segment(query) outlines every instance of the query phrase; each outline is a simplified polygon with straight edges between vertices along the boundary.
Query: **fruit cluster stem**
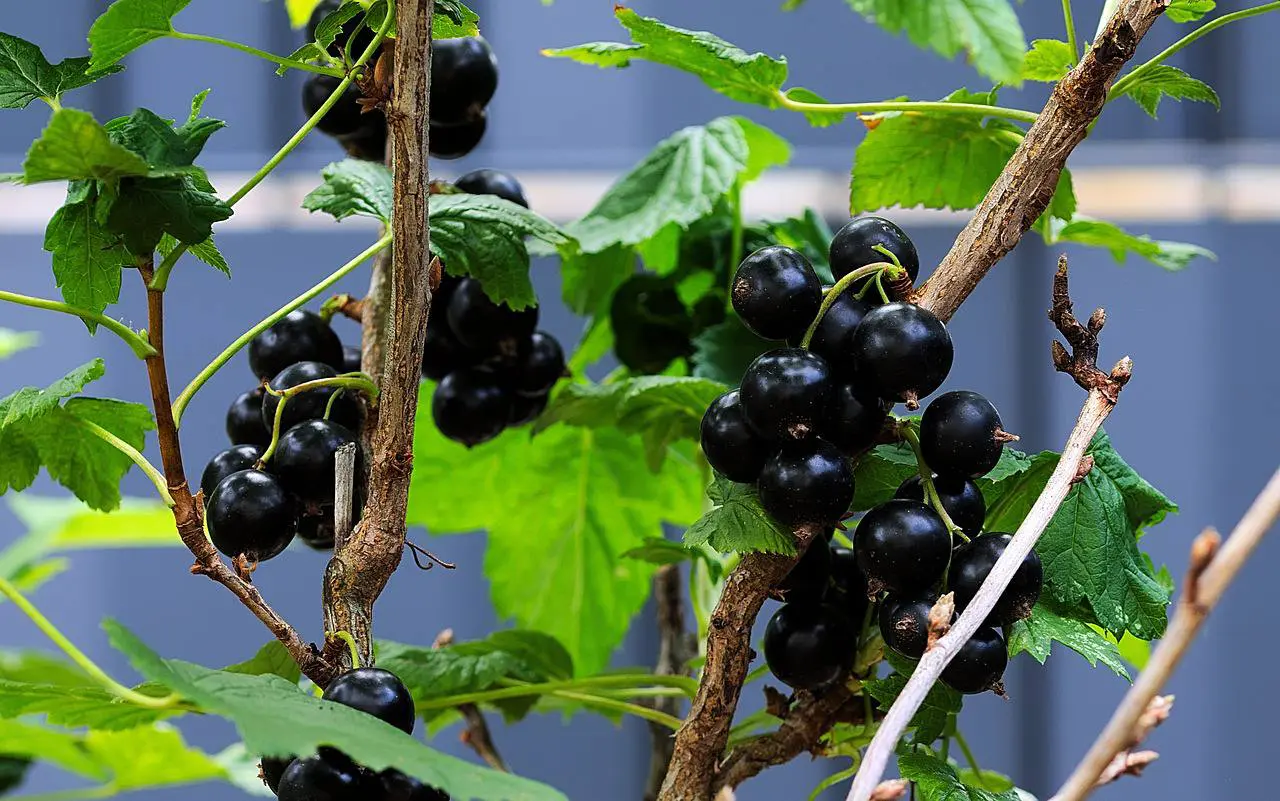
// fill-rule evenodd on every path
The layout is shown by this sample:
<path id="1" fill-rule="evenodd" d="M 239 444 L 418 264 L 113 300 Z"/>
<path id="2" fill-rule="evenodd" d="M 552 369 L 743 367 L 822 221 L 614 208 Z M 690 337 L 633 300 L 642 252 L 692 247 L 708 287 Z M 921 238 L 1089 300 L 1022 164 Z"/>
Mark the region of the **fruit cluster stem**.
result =
<path id="1" fill-rule="evenodd" d="M 872 276 L 876 276 L 885 271 L 897 271 L 904 270 L 901 266 L 886 262 L 863 266 L 854 270 L 839 279 L 832 288 L 825 293 L 818 311 L 800 343 L 800 347 L 807 348 L 823 318 L 844 291 L 855 282 Z"/>
<path id="2" fill-rule="evenodd" d="M 900 428 L 901 435 L 911 448 L 916 458 L 918 471 L 927 501 L 942 520 L 944 524 L 953 537 L 958 537 L 967 543 L 970 539 L 955 523 L 946 510 L 937 491 L 933 475 L 924 458 L 918 434 L 912 425 L 908 423 Z"/>

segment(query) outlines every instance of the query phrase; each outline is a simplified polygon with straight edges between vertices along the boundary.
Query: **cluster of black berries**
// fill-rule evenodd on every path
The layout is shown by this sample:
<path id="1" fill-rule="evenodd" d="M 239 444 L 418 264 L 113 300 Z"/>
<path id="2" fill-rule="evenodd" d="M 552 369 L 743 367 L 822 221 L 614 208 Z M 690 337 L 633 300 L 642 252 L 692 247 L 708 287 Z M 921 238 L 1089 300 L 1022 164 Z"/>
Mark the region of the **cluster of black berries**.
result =
<path id="1" fill-rule="evenodd" d="M 261 773 L 264 783 L 282 801 L 446 801 L 450 798 L 447 794 L 393 769 L 375 773 L 359 765 L 336 749 L 322 747 L 317 754 L 305 757 L 261 759 Z M 393 673 L 377 668 L 360 668 L 348 672 L 335 679 L 323 693 L 323 699 L 357 709 L 411 734 L 415 720 L 414 704 L 407 688 Z"/>
<path id="2" fill-rule="evenodd" d="M 359 438 L 365 415 L 362 400 L 353 392 L 332 387 L 314 389 L 289 397 L 281 414 L 279 440 L 266 465 L 262 462 L 270 443 L 280 399 L 260 386 L 237 397 L 227 412 L 226 429 L 233 446 L 211 458 L 200 479 L 206 507 L 206 521 L 212 542 L 223 553 L 233 558 L 244 557 L 251 564 L 272 558 L 282 552 L 296 535 L 316 550 L 333 547 L 336 451 L 346 444 L 357 443 L 357 477 L 361 458 Z M 326 320 L 314 313 L 300 309 L 289 314 L 251 341 L 248 360 L 255 376 L 277 391 L 360 370 L 360 353 L 354 348 L 345 348 Z M 357 497 L 353 511 L 357 515 L 363 504 Z"/>
<path id="3" fill-rule="evenodd" d="M 488 43 L 479 36 L 437 40 L 433 43 L 431 71 L 431 116 L 429 136 L 430 156 L 443 159 L 457 159 L 470 153 L 482 140 L 487 124 L 486 107 L 496 91 L 498 76 L 496 59 Z M 355 157 L 378 161 L 385 160 L 387 129 L 385 115 L 365 110 L 376 104 L 368 102 L 361 104 L 362 92 L 352 84 L 318 123 L 319 130 L 334 137 Z M 329 50 L 335 58 L 358 57 L 374 40 L 374 32 L 358 18 L 346 23 Z M 304 83 L 303 106 L 308 116 L 314 115 L 339 86 L 340 79 L 325 75 L 313 75 Z M 309 36 L 314 40 L 318 23 L 341 6 L 341 0 L 323 0 L 314 11 L 308 28 Z"/>

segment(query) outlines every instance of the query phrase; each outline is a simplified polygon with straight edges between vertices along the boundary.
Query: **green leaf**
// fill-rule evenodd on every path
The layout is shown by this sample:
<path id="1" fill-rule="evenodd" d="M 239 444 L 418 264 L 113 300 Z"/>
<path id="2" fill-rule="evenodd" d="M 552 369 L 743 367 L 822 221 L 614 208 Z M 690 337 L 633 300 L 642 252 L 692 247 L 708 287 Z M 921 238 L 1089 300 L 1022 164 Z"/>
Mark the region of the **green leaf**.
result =
<path id="1" fill-rule="evenodd" d="M 122 181 L 119 192 L 109 204 L 104 223 L 107 229 L 120 235 L 130 252 L 139 255 L 151 254 L 159 244 L 163 235 L 167 233 L 183 243 L 202 243 L 211 237 L 213 224 L 229 218 L 233 211 L 214 194 L 201 187 L 200 183 L 191 176 L 182 177 L 135 179 Z"/>
<path id="2" fill-rule="evenodd" d="M 8 651 L 0 650 L 0 679 L 27 684 L 36 683 L 69 687 L 96 687 L 95 681 L 79 667 L 66 660 L 40 651 L 28 650 Z"/>
<path id="3" fill-rule="evenodd" d="M 136 109 L 129 117 L 113 120 L 106 125 L 113 142 L 123 146 L 144 159 L 150 167 L 149 176 L 154 177 L 188 174 L 191 167 L 211 135 L 226 126 L 224 121 L 211 118 L 202 118 L 197 115 L 205 97 L 203 92 L 193 103 L 192 117 L 176 130 L 171 122 L 144 108 Z"/>
<path id="4" fill-rule="evenodd" d="M 1107 249 L 1118 263 L 1124 264 L 1130 253 L 1138 255 L 1163 268 L 1172 271 L 1182 270 L 1197 258 L 1205 258 L 1216 261 L 1218 256 L 1211 251 L 1193 244 L 1153 239 L 1145 235 L 1134 235 L 1112 223 L 1077 215 L 1070 222 L 1054 221 L 1052 242 L 1073 242 Z"/>
<path id="5" fill-rule="evenodd" d="M 1183 23 L 1197 21 L 1202 18 L 1216 7 L 1216 0 L 1170 0 L 1165 12 L 1166 17 L 1176 23 Z"/>
<path id="6" fill-rule="evenodd" d="M 140 789 L 179 785 L 226 778 L 226 771 L 207 755 L 186 745 L 178 731 L 162 726 L 149 726 L 120 731 L 90 731 L 84 737 L 84 747 L 111 774 L 110 787 L 123 792 Z"/>
<path id="7" fill-rule="evenodd" d="M 46 181 L 91 179 L 113 182 L 127 176 L 146 176 L 149 170 L 146 162 L 128 149 L 111 141 L 106 128 L 99 124 L 90 113 L 76 109 L 64 108 L 55 111 L 41 135 L 31 146 L 23 163 L 24 181 L 30 183 Z"/>
<path id="8" fill-rule="evenodd" d="M 834 234 L 823 218 L 814 209 L 806 209 L 801 216 L 777 220 L 766 220 L 748 225 L 745 231 L 745 250 L 752 250 L 772 244 L 784 245 L 800 252 L 810 261 L 822 280 L 832 283 L 829 262 L 829 246 Z"/>
<path id="9" fill-rule="evenodd" d="M 153 40 L 167 36 L 174 31 L 171 20 L 179 12 L 189 4 L 190 0 L 116 0 L 92 25 L 89 34 L 91 61 L 89 68 L 90 73 L 100 73 L 110 68 L 132 51 Z"/>
<path id="10" fill-rule="evenodd" d="M 51 218 L 45 232 L 44 249 L 52 254 L 52 267 L 56 282 L 64 299 L 69 305 L 99 314 L 118 301 L 121 289 L 123 268 L 132 261 L 126 250 L 120 246 L 116 237 L 102 228 L 96 217 L 93 199 L 63 205 Z M 83 321 L 91 333 L 96 332 L 97 323 L 87 319 Z"/>
<path id="11" fill-rule="evenodd" d="M 14 515 L 28 530 L 27 538 L 39 538 L 42 553 L 88 549 L 156 547 L 182 547 L 176 535 L 172 513 L 163 503 L 153 499 L 124 498 L 118 508 L 109 513 L 95 510 L 74 499 L 24 494 L 10 498 L 9 505 Z"/>
<path id="12" fill-rule="evenodd" d="M 643 17 L 627 7 L 615 6 L 615 13 L 619 21 L 631 34 L 634 46 L 605 43 L 594 43 L 556 50 L 543 50 L 544 55 L 567 58 L 600 67 L 626 67 L 632 60 L 640 59 L 670 66 L 696 75 L 710 88 L 735 100 L 773 108 L 779 106 L 779 91 L 787 77 L 787 60 L 772 58 L 762 53 L 750 54 L 711 33 L 691 31 L 667 25 L 656 19 Z"/>
<path id="13" fill-rule="evenodd" d="M 856 511 L 865 511 L 894 497 L 898 488 L 906 479 L 918 474 L 918 465 L 914 454 L 906 444 L 899 443 L 880 445 L 860 456 L 855 468 L 855 494 L 851 507 Z"/>
<path id="14" fill-rule="evenodd" d="M 954 769 L 948 762 L 925 751 L 916 749 L 899 753 L 898 767 L 901 777 L 914 783 L 920 801 L 1020 801 L 1021 797 L 1016 789 L 1010 788 L 998 793 L 975 786 L 968 785 L 962 782 Z"/>
<path id="15" fill-rule="evenodd" d="M 391 174 L 384 165 L 364 160 L 348 159 L 330 164 L 321 170 L 323 183 L 303 199 L 302 207 L 312 212 L 322 211 L 330 214 L 339 220 L 352 216 L 368 216 L 389 224 L 393 208 L 393 182 Z"/>
<path id="16" fill-rule="evenodd" d="M 301 678 L 301 670 L 288 651 L 277 639 L 267 642 L 250 660 L 229 666 L 225 670 L 229 672 L 251 675 L 274 675 L 296 684 Z"/>
<path id="17" fill-rule="evenodd" d="M 65 770 L 96 781 L 105 781 L 108 777 L 107 773 L 85 750 L 82 738 L 76 735 L 57 731 L 38 725 L 0 719 L 0 753 L 15 757 L 25 757 L 50 762 Z"/>
<path id="18" fill-rule="evenodd" d="M 708 328 L 693 339 L 694 353 L 692 359 L 694 365 L 693 374 L 698 377 L 715 381 L 734 387 L 739 384 L 747 368 L 756 357 L 780 345 L 776 342 L 762 339 L 744 326 L 736 315 L 730 315 L 724 322 Z"/>
<path id="19" fill-rule="evenodd" d="M 188 246 L 188 252 L 199 260 L 230 277 L 231 273 L 229 266 L 216 244 L 212 235 L 207 240 Z M 181 244 L 169 234 L 164 234 L 157 248 L 162 259 L 166 258 Z"/>
<path id="20" fill-rule="evenodd" d="M 1209 103 L 1220 109 L 1220 98 L 1212 87 L 1177 68 L 1166 64 L 1158 64 L 1147 67 L 1136 73 L 1132 81 L 1125 85 L 1123 95 L 1128 96 L 1153 118 L 1157 117 L 1158 108 L 1162 99 L 1166 97 L 1177 101 L 1188 100 Z"/>
<path id="21" fill-rule="evenodd" d="M 1107 639 L 1084 622 L 1058 613 L 1051 602 L 1042 601 L 1033 608 L 1031 617 L 1014 623 L 1009 635 L 1008 644 L 1010 658 L 1025 651 L 1040 663 L 1044 664 L 1055 641 L 1067 646 L 1085 658 L 1093 668 L 1100 662 L 1109 668 L 1117 675 L 1128 680 L 1130 676 L 1125 668 L 1116 644 Z"/>
<path id="22" fill-rule="evenodd" d="M 788 555 L 796 554 L 793 532 L 789 529 L 773 520 L 762 508 L 755 487 L 731 481 L 717 474 L 706 493 L 715 506 L 685 531 L 684 543 L 691 547 L 706 545 L 722 553 L 737 552 L 741 553 L 758 551 Z"/>
<path id="23" fill-rule="evenodd" d="M 938 682 L 928 692 L 919 709 L 909 725 L 914 729 L 913 742 L 917 744 L 927 744 L 934 741 L 943 734 L 948 719 L 961 711 L 963 700 L 961 694 Z M 887 711 L 905 687 L 909 676 L 897 671 L 882 679 L 874 679 L 865 683 L 867 691 L 882 709 Z"/>
<path id="24" fill-rule="evenodd" d="M 889 32 L 896 34 L 905 31 L 910 40 L 918 46 L 930 48 L 947 58 L 952 58 L 964 50 L 976 70 L 996 83 L 1017 84 L 1024 53 L 1027 49 L 1026 41 L 1016 13 L 1009 0 L 846 0 L 854 10 L 872 20 Z"/>
<path id="25" fill-rule="evenodd" d="M 39 335 L 34 332 L 19 332 L 5 328 L 0 328 L 0 360 L 6 359 L 17 353 L 35 346 L 39 340 Z"/>
<path id="26" fill-rule="evenodd" d="M 566 305 L 575 313 L 582 315 L 602 312 L 618 287 L 634 274 L 636 269 L 636 253 L 632 247 L 616 245 L 595 253 L 576 253 L 563 259 L 561 266 L 562 296 Z"/>
<path id="27" fill-rule="evenodd" d="M 1030 51 L 1026 53 L 1021 69 L 1021 78 L 1026 80 L 1055 83 L 1065 77 L 1075 62 L 1075 56 L 1069 44 L 1060 40 L 1038 39 L 1033 41 Z"/>
<path id="28" fill-rule="evenodd" d="M 343 29 L 346 23 L 363 15 L 365 8 L 362 4 L 353 0 L 344 0 L 337 9 L 331 12 L 321 19 L 315 28 L 315 42 L 318 46 L 319 51 L 323 52 L 330 49 Z M 348 31 L 348 35 L 354 34 L 356 26 L 352 26 L 352 30 Z"/>
<path id="29" fill-rule="evenodd" d="M 0 33 L 0 108 L 24 108 L 37 98 L 55 104 L 64 92 L 87 85 L 109 73 L 102 73 L 92 76 L 88 75 L 89 57 L 68 58 L 55 65 L 49 63 L 38 46 L 8 33 Z"/>
<path id="30" fill-rule="evenodd" d="M 479 35 L 478 23 L 479 15 L 459 0 L 436 0 L 433 21 L 432 39 L 457 38 L 475 36 Z"/>
<path id="31" fill-rule="evenodd" d="M 182 710 L 154 710 L 121 701 L 97 686 L 70 686 L 55 684 L 0 680 L 0 718 L 11 718 L 43 713 L 49 723 L 66 727 L 88 726 L 101 731 L 129 729 L 149 724 L 166 717 L 182 714 Z"/>

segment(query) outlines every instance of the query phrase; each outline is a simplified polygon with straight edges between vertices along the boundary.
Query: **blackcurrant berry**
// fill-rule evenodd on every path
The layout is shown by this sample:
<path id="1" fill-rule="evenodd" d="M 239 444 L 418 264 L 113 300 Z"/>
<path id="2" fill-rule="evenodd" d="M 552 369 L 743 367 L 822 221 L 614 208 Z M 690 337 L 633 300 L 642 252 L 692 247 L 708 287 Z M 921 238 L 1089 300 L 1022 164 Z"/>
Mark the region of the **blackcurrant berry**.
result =
<path id="1" fill-rule="evenodd" d="M 549 402 L 549 395 L 527 395 L 516 393 L 511 395 L 511 410 L 508 422 L 508 427 L 518 427 L 534 422 L 545 410 Z"/>
<path id="2" fill-rule="evenodd" d="M 709 406 L 701 422 L 701 447 L 710 466 L 730 480 L 741 483 L 755 483 L 765 463 L 773 451 L 748 425 L 742 411 L 739 390 L 734 389 L 723 394 Z"/>
<path id="3" fill-rule="evenodd" d="M 986 512 L 984 497 L 978 487 L 972 480 L 939 476 L 934 476 L 933 481 L 943 508 L 954 523 L 968 536 L 975 537 L 981 532 Z M 895 497 L 899 498 L 925 502 L 925 490 L 919 475 L 914 475 L 903 482 L 896 491 Z"/>
<path id="4" fill-rule="evenodd" d="M 481 37 L 461 37 L 437 40 L 433 43 L 431 65 L 431 114 L 433 122 L 437 120 L 449 124 L 457 124 L 482 111 L 492 98 L 497 87 L 498 75 L 497 61 L 489 44 Z"/>
<path id="5" fill-rule="evenodd" d="M 362 352 L 360 347 L 348 345 L 343 347 L 343 364 L 342 371 L 348 373 L 357 372 L 361 372 L 362 366 Z"/>
<path id="6" fill-rule="evenodd" d="M 262 420 L 263 389 L 259 387 L 241 394 L 233 402 L 227 411 L 225 424 L 227 434 L 232 444 L 260 445 L 264 447 L 269 444 L 271 437 L 271 430 L 264 426 Z"/>
<path id="7" fill-rule="evenodd" d="M 819 690 L 840 681 L 851 667 L 855 655 L 857 631 L 849 619 L 842 611 L 831 605 L 807 603 L 788 603 L 779 608 L 767 625 L 763 642 L 765 658 L 770 670 L 777 679 L 795 689 Z"/>
<path id="8" fill-rule="evenodd" d="M 529 204 L 524 194 L 523 187 L 515 177 L 509 173 L 492 169 L 478 169 L 465 174 L 454 181 L 454 186 L 461 191 L 471 194 L 493 195 L 527 208 Z"/>
<path id="9" fill-rule="evenodd" d="M 262 780 L 273 793 L 278 793 L 282 776 L 289 766 L 297 757 L 278 758 L 274 757 L 261 757 L 260 772 Z"/>
<path id="10" fill-rule="evenodd" d="M 493 371 L 472 367 L 449 374 L 438 384 L 432 399 L 432 416 L 437 428 L 445 437 L 471 447 L 492 439 L 500 434 L 507 425 L 512 415 L 512 394 L 509 389 Z"/>
<path id="11" fill-rule="evenodd" d="M 821 284 L 809 261 L 799 252 L 783 246 L 770 246 L 756 251 L 745 258 L 736 270 L 731 289 L 731 304 L 745 325 L 756 334 L 767 339 L 785 339 L 803 333 L 812 322 L 822 301 Z"/>
<path id="12" fill-rule="evenodd" d="M 341 0 L 323 0 L 312 13 L 307 29 L 310 40 L 315 41 L 318 27 L 322 20 L 341 6 Z M 359 16 L 344 23 L 342 28 L 329 48 L 329 54 L 336 58 L 341 58 L 346 45 L 360 21 Z M 375 33 L 365 24 L 360 28 L 350 49 L 353 58 L 358 57 L 373 41 Z"/>
<path id="13" fill-rule="evenodd" d="M 285 771 L 280 781 L 278 795 L 279 801 L 367 801 L 359 769 L 348 760 L 338 761 L 319 755 L 295 759 Z"/>
<path id="14" fill-rule="evenodd" d="M 438 159 L 451 160 L 461 158 L 467 155 L 477 147 L 483 138 L 487 128 L 487 114 L 481 110 L 471 118 L 456 124 L 445 124 L 432 121 L 429 127 L 429 155 Z"/>
<path id="15" fill-rule="evenodd" d="M 202 474 L 200 486 L 207 504 L 218 484 L 225 478 L 233 473 L 253 468 L 262 455 L 264 448 L 256 445 L 237 445 L 214 456 L 207 464 Z"/>
<path id="16" fill-rule="evenodd" d="M 847 512 L 854 496 L 854 480 L 852 467 L 848 459 L 830 444 L 820 439 L 813 439 L 784 445 L 781 451 L 766 462 L 757 481 L 757 485 L 761 506 L 777 521 L 785 525 L 815 524 L 833 527 Z"/>
<path id="17" fill-rule="evenodd" d="M 1012 539 L 1010 534 L 994 533 L 975 538 L 955 550 L 948 573 L 948 588 L 954 592 L 957 611 L 962 611 L 971 601 Z M 999 626 L 1010 625 L 1029 616 L 1040 595 L 1043 582 L 1042 562 L 1033 549 L 1023 560 L 1010 583 L 1000 597 L 987 618 L 986 625 Z"/>
<path id="18" fill-rule="evenodd" d="M 335 522 L 332 506 L 313 514 L 302 514 L 298 521 L 298 529 L 297 538 L 309 547 L 315 550 L 324 551 L 332 549 L 335 543 Z"/>
<path id="19" fill-rule="evenodd" d="M 290 313 L 253 339 L 249 346 L 249 362 L 254 375 L 264 380 L 272 378 L 288 367 L 299 362 L 320 362 L 336 370 L 343 368 L 344 360 L 342 343 L 330 326 L 321 316 L 306 310 L 296 310 Z"/>
<path id="20" fill-rule="evenodd" d="M 364 126 L 366 116 L 358 101 L 362 93 L 353 86 L 349 86 L 316 125 L 317 129 L 332 136 L 341 136 L 354 134 Z M 304 84 L 302 101 L 305 114 L 309 118 L 317 113 L 341 83 L 341 79 L 331 76 L 313 73 Z"/>
<path id="21" fill-rule="evenodd" d="M 956 691 L 966 694 L 978 694 L 997 687 L 1007 665 L 1007 650 L 1005 641 L 998 630 L 985 626 L 979 628 L 975 633 L 958 651 L 941 675 L 942 682 Z"/>
<path id="22" fill-rule="evenodd" d="M 496 303 L 486 295 L 479 281 L 468 277 L 460 282 L 450 300 L 447 310 L 447 317 L 450 327 L 459 341 L 468 347 L 479 351 L 513 357 L 525 350 L 536 327 L 538 319 L 538 307 L 531 306 L 517 311 L 505 303 Z"/>
<path id="23" fill-rule="evenodd" d="M 629 279 L 618 288 L 610 303 L 610 320 L 615 338 L 615 355 L 622 364 L 634 373 L 649 374 L 662 372 L 674 360 L 692 354 L 693 320 L 670 279 L 654 275 L 638 274 Z"/>
<path id="24" fill-rule="evenodd" d="M 234 558 L 243 555 L 252 562 L 266 561 L 281 553 L 295 537 L 297 522 L 296 502 L 275 477 L 261 471 L 249 469 L 231 474 L 219 483 L 208 500 L 206 520 L 211 541 L 223 554 Z"/>
<path id="25" fill-rule="evenodd" d="M 431 380 L 440 381 L 450 373 L 466 368 L 473 367 L 483 361 L 484 355 L 465 346 L 457 338 L 448 324 L 445 306 L 440 306 L 438 314 L 434 313 L 429 317 L 425 341 L 422 368 L 423 376 Z"/>
<path id="26" fill-rule="evenodd" d="M 825 359 L 837 375 L 846 377 L 852 373 L 849 357 L 853 334 L 867 312 L 874 308 L 872 301 L 857 298 L 855 288 L 849 287 L 837 297 L 819 322 L 808 348 Z"/>
<path id="27" fill-rule="evenodd" d="M 564 377 L 566 366 L 564 352 L 559 342 L 549 334 L 536 330 L 532 335 L 527 348 L 515 366 L 511 376 L 516 392 L 533 396 L 546 395 L 560 378 Z"/>
<path id="28" fill-rule="evenodd" d="M 905 598 L 890 594 L 885 597 L 879 612 L 879 629 L 886 646 L 904 656 L 914 659 L 920 658 L 927 649 L 930 612 L 937 600 L 937 596 L 931 594 L 918 598 Z"/>
<path id="29" fill-rule="evenodd" d="M 450 801 L 449 795 L 443 791 L 427 785 L 394 769 L 388 769 L 378 775 L 378 780 L 381 785 L 381 792 L 380 801 Z"/>
<path id="30" fill-rule="evenodd" d="M 296 394 L 288 399 L 282 414 L 281 433 L 304 421 L 324 418 L 331 398 L 338 389 L 329 385 Z M 335 369 L 325 364 L 307 361 L 291 365 L 280 372 L 270 382 L 271 389 L 282 391 L 313 381 L 338 376 Z M 343 390 L 341 395 L 333 400 L 329 419 L 353 431 L 359 431 L 363 423 L 363 408 L 354 390 Z M 277 396 L 269 394 L 263 399 L 262 424 L 271 430 L 280 400 Z"/>
<path id="31" fill-rule="evenodd" d="M 883 427 L 888 414 L 884 404 L 878 399 L 865 400 L 858 396 L 852 384 L 838 384 L 833 392 L 828 416 L 821 422 L 820 435 L 849 455 L 863 451 L 875 443 Z"/>
<path id="32" fill-rule="evenodd" d="M 921 419 L 920 442 L 926 463 L 937 473 L 950 476 L 976 478 L 986 474 L 996 466 L 1003 450 L 1002 423 L 996 408 L 982 395 L 969 391 L 952 391 L 940 395 L 929 403 Z"/>
<path id="33" fill-rule="evenodd" d="M 841 606 L 855 626 L 861 626 L 870 602 L 867 578 L 858 564 L 854 550 L 837 546 L 831 546 L 831 576 L 833 587 L 836 592 L 828 595 L 832 603 L 838 598 Z"/>
<path id="34" fill-rule="evenodd" d="M 747 421 L 758 434 L 771 441 L 784 441 L 804 438 L 816 434 L 829 409 L 833 388 L 829 366 L 824 360 L 808 351 L 798 348 L 782 348 L 769 351 L 756 358 L 748 368 L 741 382 L 741 404 Z"/>
<path id="35" fill-rule="evenodd" d="M 802 602 L 818 603 L 823 600 L 830 581 L 832 568 L 831 549 L 824 538 L 815 538 L 791 570 L 773 589 L 774 593 L 787 603 Z"/>
<path id="36" fill-rule="evenodd" d="M 952 341 L 944 324 L 930 312 L 914 304 L 897 302 L 881 306 L 869 311 L 855 330 L 851 343 L 850 354 L 854 381 L 859 389 L 891 402 L 906 402 L 909 408 L 915 408 L 919 399 L 933 392 L 942 384 L 950 370 L 954 355 Z"/>
<path id="37" fill-rule="evenodd" d="M 881 245 L 894 254 L 913 282 L 918 278 L 920 265 L 918 253 L 914 245 L 902 229 L 890 221 L 880 217 L 868 216 L 851 220 L 836 232 L 830 245 L 829 260 L 833 275 L 838 280 L 858 268 L 878 263 L 891 263 L 891 259 L 873 248 Z"/>
<path id="38" fill-rule="evenodd" d="M 357 709 L 380 719 L 408 733 L 412 733 L 416 716 L 414 704 L 409 691 L 396 675 L 380 668 L 368 667 L 351 670 L 342 674 L 332 681 L 323 693 L 323 699 Z"/>
<path id="39" fill-rule="evenodd" d="M 380 163 L 385 163 L 388 133 L 385 114 L 371 112 L 363 115 L 365 120 L 360 128 L 348 135 L 337 138 L 352 158 Z"/>
<path id="40" fill-rule="evenodd" d="M 859 522 L 854 539 L 860 565 L 874 588 L 887 590 L 896 594 L 908 596 L 924 592 L 941 579 L 947 567 L 951 551 L 951 537 L 940 517 L 924 503 L 900 499 L 893 499 L 871 509 Z"/>
<path id="41" fill-rule="evenodd" d="M 361 475 L 361 455 L 357 439 L 353 432 L 338 423 L 326 420 L 310 420 L 298 424 L 282 434 L 272 458 L 270 468 L 285 488 L 308 505 L 333 505 L 335 498 L 335 465 L 337 450 L 346 445 L 356 445 L 356 476 Z"/>

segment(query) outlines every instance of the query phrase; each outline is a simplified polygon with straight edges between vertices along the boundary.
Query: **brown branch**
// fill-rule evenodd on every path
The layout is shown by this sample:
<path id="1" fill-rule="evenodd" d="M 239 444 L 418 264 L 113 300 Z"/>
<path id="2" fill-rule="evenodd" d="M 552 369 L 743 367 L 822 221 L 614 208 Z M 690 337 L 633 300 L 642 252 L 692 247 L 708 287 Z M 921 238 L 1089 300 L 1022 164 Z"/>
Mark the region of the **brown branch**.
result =
<path id="1" fill-rule="evenodd" d="M 1152 703 L 1186 653 L 1207 617 L 1280 514 L 1280 470 L 1277 470 L 1239 522 L 1223 546 L 1218 548 L 1218 534 L 1212 529 L 1206 529 L 1193 544 L 1188 577 L 1176 612 L 1163 638 L 1150 657 L 1148 663 L 1082 761 L 1051 801 L 1079 801 L 1089 795 L 1118 754 L 1128 751 L 1144 738 Z"/>
<path id="2" fill-rule="evenodd" d="M 686 630 L 685 611 L 681 572 L 678 565 L 665 565 L 657 570 L 652 581 L 657 608 L 657 622 L 659 634 L 659 651 L 654 670 L 655 675 L 687 675 L 686 665 L 697 653 L 695 638 Z M 674 748 L 674 740 L 669 728 L 656 723 L 650 723 L 651 747 L 650 769 L 644 796 L 645 801 L 655 801 L 665 778 Z M 681 711 L 681 699 L 673 697 L 653 698 L 653 709 L 678 717 Z"/>

